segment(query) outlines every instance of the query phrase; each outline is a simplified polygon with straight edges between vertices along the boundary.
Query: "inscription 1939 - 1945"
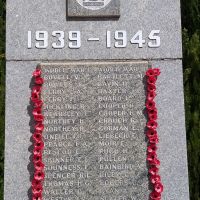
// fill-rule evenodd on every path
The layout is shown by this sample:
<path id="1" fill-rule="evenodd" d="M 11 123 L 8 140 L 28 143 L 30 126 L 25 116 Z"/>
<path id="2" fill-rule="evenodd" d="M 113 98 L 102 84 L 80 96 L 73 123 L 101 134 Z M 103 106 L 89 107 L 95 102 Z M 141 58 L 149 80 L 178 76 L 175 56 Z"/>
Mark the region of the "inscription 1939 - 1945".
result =
<path id="1" fill-rule="evenodd" d="M 129 62 L 121 63 L 88 63 L 42 64 L 40 65 L 45 82 L 43 86 L 42 98 L 44 102 L 43 113 L 45 117 L 45 125 L 44 136 L 45 148 L 43 153 L 43 157 L 45 165 L 45 173 L 44 192 L 43 196 L 45 200 L 129 200 L 148 199 L 148 182 L 146 160 L 146 147 L 144 130 L 146 121 L 143 111 L 145 106 L 145 93 L 144 76 L 148 66 L 147 62 L 133 63 Z"/>

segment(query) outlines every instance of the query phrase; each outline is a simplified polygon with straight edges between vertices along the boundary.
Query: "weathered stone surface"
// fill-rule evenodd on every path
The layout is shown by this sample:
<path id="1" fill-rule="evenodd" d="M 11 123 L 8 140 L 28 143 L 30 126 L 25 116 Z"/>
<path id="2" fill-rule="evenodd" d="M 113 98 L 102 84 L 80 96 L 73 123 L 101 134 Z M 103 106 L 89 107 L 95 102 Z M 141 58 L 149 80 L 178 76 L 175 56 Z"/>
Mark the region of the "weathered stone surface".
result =
<path id="1" fill-rule="evenodd" d="M 158 79 L 157 91 L 157 95 L 156 99 L 158 111 L 158 124 L 159 122 L 158 132 L 160 139 L 158 152 L 161 163 L 161 170 L 160 172 L 165 189 L 163 195 L 164 200 L 189 200 L 187 161 L 185 130 L 184 105 L 183 96 L 182 69 L 182 64 L 181 60 L 168 60 L 166 61 L 153 61 L 152 63 L 154 67 L 161 67 L 161 74 Z M 6 121 L 5 166 L 5 181 L 4 200 L 29 200 L 28 193 L 31 186 L 31 176 L 33 172 L 33 168 L 31 168 L 31 152 L 32 152 L 30 139 L 32 135 L 30 131 L 30 102 L 29 98 L 31 93 L 30 87 L 31 75 L 40 61 L 28 62 L 14 62 L 12 61 L 7 63 L 6 92 Z"/>
<path id="2" fill-rule="evenodd" d="M 121 0 L 120 11 L 121 12 L 119 20 L 81 20 L 83 21 L 66 19 L 66 0 L 51 0 L 47 1 L 35 0 L 24 3 L 24 0 L 7 0 L 7 35 L 6 40 L 7 60 L 79 60 L 86 59 L 149 59 L 182 58 L 181 26 L 180 9 L 180 4 L 179 0 L 172 1 L 168 0 L 145 0 L 141 1 L 137 0 Z M 39 49 L 35 47 L 35 31 L 47 31 L 49 35 L 48 40 L 48 47 L 45 49 Z M 80 31 L 82 40 L 81 47 L 78 49 L 69 49 L 69 31 Z M 114 43 L 116 42 L 114 38 L 115 31 L 124 30 L 127 32 L 127 48 L 115 48 Z M 160 30 L 161 44 L 160 48 L 149 48 L 147 44 L 149 42 L 148 37 L 151 31 L 152 30 Z M 52 49 L 52 42 L 58 42 L 58 38 L 52 36 L 52 31 L 64 31 L 65 35 L 64 40 L 65 45 L 63 49 Z M 142 49 L 136 44 L 131 44 L 130 41 L 139 29 L 143 31 L 143 39 L 147 40 Z M 106 30 L 111 31 L 111 48 L 106 48 Z M 32 31 L 32 49 L 27 49 L 28 31 Z M 87 39 L 93 37 L 99 38 L 99 41 L 93 42 Z"/>
<path id="3" fill-rule="evenodd" d="M 153 67 L 159 67 L 161 71 L 161 74 L 158 79 L 157 84 L 157 95 L 156 100 L 158 111 L 158 133 L 160 138 L 159 143 L 158 153 L 161 163 L 160 172 L 165 189 L 163 195 L 163 200 L 189 200 L 189 186 L 188 179 L 187 156 L 186 136 L 185 127 L 184 98 L 183 89 L 183 81 L 182 60 L 176 60 L 174 61 L 155 61 L 151 62 Z"/>
<path id="4" fill-rule="evenodd" d="M 148 199 L 149 192 L 148 187 L 148 170 L 146 164 L 146 151 L 145 132 L 146 120 L 143 112 L 145 107 L 145 89 L 144 81 L 145 73 L 148 68 L 148 62 L 142 62 L 140 63 L 108 63 L 42 64 L 41 66 L 42 72 L 45 82 L 43 86 L 42 98 L 44 102 L 45 129 L 44 134 L 45 148 L 43 157 L 45 165 L 44 199 L 59 198 L 74 200 L 78 199 L 85 200 L 101 200 L 120 199 L 129 200 Z"/>
<path id="5" fill-rule="evenodd" d="M 119 17 L 120 15 L 120 0 L 97 0 L 99 1 L 93 0 L 95 1 L 87 0 L 68 0 L 68 4 L 67 8 L 68 12 L 68 17 Z"/>

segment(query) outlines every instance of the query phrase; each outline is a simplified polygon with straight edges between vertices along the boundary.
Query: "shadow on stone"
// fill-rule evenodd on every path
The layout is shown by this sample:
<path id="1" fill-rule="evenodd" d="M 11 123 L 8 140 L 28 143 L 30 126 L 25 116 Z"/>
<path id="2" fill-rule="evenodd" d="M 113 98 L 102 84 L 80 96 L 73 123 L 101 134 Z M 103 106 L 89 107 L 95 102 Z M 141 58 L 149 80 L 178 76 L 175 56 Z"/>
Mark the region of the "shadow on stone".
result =
<path id="1" fill-rule="evenodd" d="M 27 190 L 27 195 L 29 200 L 32 200 L 32 193 L 31 182 L 33 178 L 34 173 L 33 156 L 33 143 L 32 134 L 30 137 L 30 140 L 32 144 L 28 149 L 28 150 L 31 154 L 31 156 L 29 158 L 30 161 L 27 167 L 28 170 L 30 175 L 30 187 L 28 191 Z M 27 107 L 27 111 L 30 117 L 30 121 L 29 123 L 30 129 L 30 133 L 33 134 L 34 132 L 34 119 L 32 114 L 33 108 L 32 102 L 30 101 L 29 105 Z M 32 77 L 29 87 L 29 88 L 33 89 L 32 88 L 34 85 L 34 81 Z M 31 97 L 31 94 L 30 95 Z"/>

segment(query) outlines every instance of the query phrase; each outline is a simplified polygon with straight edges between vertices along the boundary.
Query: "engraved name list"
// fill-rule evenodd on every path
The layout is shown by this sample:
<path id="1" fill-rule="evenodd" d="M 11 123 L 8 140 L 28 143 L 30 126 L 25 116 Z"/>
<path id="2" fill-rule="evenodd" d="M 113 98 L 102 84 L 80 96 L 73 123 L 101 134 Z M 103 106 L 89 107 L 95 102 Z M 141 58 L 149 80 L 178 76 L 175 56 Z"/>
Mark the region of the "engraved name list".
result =
<path id="1" fill-rule="evenodd" d="M 148 183 L 146 161 L 146 147 L 144 130 L 146 121 L 143 111 L 145 106 L 145 91 L 144 80 L 145 72 L 148 67 L 148 63 L 144 62 L 140 63 L 128 63 L 84 63 L 62 64 L 41 64 L 42 73 L 45 81 L 42 94 L 42 98 L 44 102 L 43 113 L 45 117 L 45 124 L 44 137 L 45 147 L 43 155 L 45 166 L 44 199 L 47 200 L 124 200 L 147 199 Z"/>

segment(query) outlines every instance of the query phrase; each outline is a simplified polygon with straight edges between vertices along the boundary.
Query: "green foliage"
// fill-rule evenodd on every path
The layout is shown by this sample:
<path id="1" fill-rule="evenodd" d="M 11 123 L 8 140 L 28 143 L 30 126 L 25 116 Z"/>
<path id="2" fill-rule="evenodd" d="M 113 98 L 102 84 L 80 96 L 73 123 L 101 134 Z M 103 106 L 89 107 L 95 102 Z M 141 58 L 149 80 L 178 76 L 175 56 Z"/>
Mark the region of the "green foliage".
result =
<path id="1" fill-rule="evenodd" d="M 3 53 L 4 55 L 5 43 L 5 2 L 4 0 L 0 0 L 0 59 L 4 57 Z"/>
<path id="2" fill-rule="evenodd" d="M 5 111 L 5 0 L 0 0 L 0 200 L 3 200 L 3 182 L 4 172 L 3 174 L 4 168 L 4 132 L 5 126 L 4 121 Z"/>
<path id="3" fill-rule="evenodd" d="M 190 195 L 192 200 L 200 200 L 200 189 L 199 191 L 200 183 L 200 0 L 182 0 L 182 12 L 183 34 L 183 51 L 184 77 L 185 97 L 187 137 L 188 149 L 189 172 L 190 186 Z"/>
<path id="4" fill-rule="evenodd" d="M 200 75 L 200 38 L 198 34 L 194 33 L 190 39 L 186 30 L 185 29 L 183 33 L 184 37 L 184 78 L 185 94 L 186 112 L 187 130 L 188 152 L 189 169 L 190 179 L 190 189 L 191 199 L 200 200 L 200 193 L 199 189 L 200 183 L 200 81 L 199 83 Z"/>
<path id="5" fill-rule="evenodd" d="M 182 18 L 183 26 L 185 29 L 186 27 L 188 31 L 190 36 L 194 33 L 195 33 L 198 28 L 199 30 L 200 18 L 200 0 L 181 0 L 182 12 Z"/>

